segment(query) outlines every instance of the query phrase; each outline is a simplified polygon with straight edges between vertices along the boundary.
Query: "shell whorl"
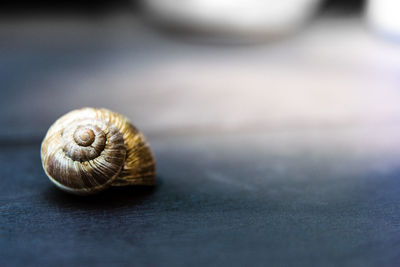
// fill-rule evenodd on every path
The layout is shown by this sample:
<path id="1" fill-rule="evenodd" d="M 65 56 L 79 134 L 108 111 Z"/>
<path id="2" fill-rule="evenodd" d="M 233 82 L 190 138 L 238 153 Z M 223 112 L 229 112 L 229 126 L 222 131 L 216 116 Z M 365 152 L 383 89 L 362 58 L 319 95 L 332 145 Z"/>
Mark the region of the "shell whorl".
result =
<path id="1" fill-rule="evenodd" d="M 111 186 L 138 184 L 143 185 L 152 185 L 155 181 L 155 164 L 151 151 L 142 134 L 129 122 L 127 118 L 119 114 L 105 109 L 84 108 L 69 112 L 56 121 L 50 128 L 42 142 L 41 155 L 43 167 L 50 180 L 63 190 L 77 194 L 88 194 L 97 192 Z"/>

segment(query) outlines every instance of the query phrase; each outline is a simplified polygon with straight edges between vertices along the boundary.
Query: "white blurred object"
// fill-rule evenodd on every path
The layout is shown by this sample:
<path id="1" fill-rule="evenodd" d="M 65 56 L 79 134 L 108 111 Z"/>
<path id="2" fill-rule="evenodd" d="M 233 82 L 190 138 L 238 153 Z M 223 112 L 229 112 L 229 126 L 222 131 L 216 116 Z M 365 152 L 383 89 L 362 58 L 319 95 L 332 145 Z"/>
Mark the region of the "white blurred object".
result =
<path id="1" fill-rule="evenodd" d="M 367 18 L 372 27 L 378 31 L 378 32 L 383 33 L 388 35 L 400 37 L 400 0 L 369 0 L 367 7 Z"/>
<path id="2" fill-rule="evenodd" d="M 254 34 L 283 34 L 292 31 L 300 26 L 311 16 L 321 0 L 218 0 L 143 0 L 144 6 L 149 15 L 156 21 L 180 28 L 199 30 L 204 32 Z"/>

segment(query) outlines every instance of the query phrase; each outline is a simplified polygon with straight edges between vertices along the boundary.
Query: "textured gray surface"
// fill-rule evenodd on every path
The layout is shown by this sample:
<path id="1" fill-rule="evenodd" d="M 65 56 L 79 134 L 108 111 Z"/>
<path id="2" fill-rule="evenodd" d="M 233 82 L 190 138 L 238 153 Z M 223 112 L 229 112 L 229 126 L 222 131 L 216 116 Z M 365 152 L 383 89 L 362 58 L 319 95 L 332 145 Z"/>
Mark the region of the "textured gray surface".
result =
<path id="1" fill-rule="evenodd" d="M 2 24 L 0 64 L 1 85 L 0 196 L 0 266 L 85 266 L 90 265 L 205 266 L 398 266 L 400 262 L 399 186 L 400 128 L 395 125 L 399 117 L 397 84 L 398 48 L 370 40 L 354 21 L 317 26 L 295 39 L 267 45 L 230 47 L 193 44 L 163 37 L 143 30 L 128 18 L 117 18 L 110 21 L 89 21 L 37 22 Z M 80 106 L 104 106 L 128 115 L 148 137 L 156 157 L 159 183 L 155 188 L 119 188 L 88 198 L 70 196 L 58 190 L 49 182 L 41 168 L 39 152 L 40 142 L 50 124 L 63 113 Z M 331 47 L 347 47 L 349 53 Z M 332 35 L 320 35 L 329 28 Z M 339 33 L 351 39 L 337 39 Z"/>
<path id="2" fill-rule="evenodd" d="M 246 134 L 223 136 L 183 136 L 171 138 L 158 138 L 151 140 L 158 163 L 158 185 L 154 189 L 138 188 L 115 189 L 94 197 L 86 198 L 71 196 L 56 189 L 46 178 L 41 168 L 39 156 L 39 144 L 1 147 L 1 187 L 0 206 L 1 220 L 0 265 L 44 265 L 77 266 L 118 264 L 122 265 L 185 266 L 189 265 L 272 266 L 395 266 L 400 262 L 399 255 L 399 176 L 398 159 L 400 152 L 399 144 L 389 147 L 379 144 L 368 145 L 363 137 L 368 133 L 377 134 L 374 129 L 333 131 L 277 132 L 262 135 Z"/>

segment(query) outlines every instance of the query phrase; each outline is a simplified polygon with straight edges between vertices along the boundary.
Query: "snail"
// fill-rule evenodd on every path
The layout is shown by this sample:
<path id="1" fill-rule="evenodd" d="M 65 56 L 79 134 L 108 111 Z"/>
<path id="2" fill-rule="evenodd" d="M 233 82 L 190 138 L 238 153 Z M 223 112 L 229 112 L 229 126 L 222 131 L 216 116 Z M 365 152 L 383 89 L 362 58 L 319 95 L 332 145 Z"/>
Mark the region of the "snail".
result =
<path id="1" fill-rule="evenodd" d="M 59 118 L 49 129 L 41 145 L 41 158 L 44 171 L 51 181 L 59 188 L 70 193 L 81 195 L 86 195 L 99 192 L 111 186 L 140 185 L 155 185 L 155 161 L 149 146 L 141 132 L 134 127 L 125 116 L 106 109 L 90 108 L 82 108 L 68 113 Z"/>

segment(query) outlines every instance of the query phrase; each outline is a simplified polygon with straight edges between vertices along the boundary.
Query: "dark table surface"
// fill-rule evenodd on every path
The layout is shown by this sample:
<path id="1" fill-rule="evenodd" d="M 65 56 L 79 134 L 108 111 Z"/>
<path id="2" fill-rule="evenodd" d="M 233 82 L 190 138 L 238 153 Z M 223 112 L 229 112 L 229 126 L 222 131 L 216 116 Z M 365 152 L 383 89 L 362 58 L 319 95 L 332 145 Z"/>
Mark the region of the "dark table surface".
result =
<path id="1" fill-rule="evenodd" d="M 145 31 L 125 16 L 106 20 L 84 20 L 8 22 L 1 25 L 2 44 L 0 57 L 2 130 L 0 145 L 0 266 L 94 266 L 108 265 L 137 266 L 398 266 L 400 262 L 400 129 L 397 125 L 399 115 L 396 71 L 378 72 L 389 68 L 383 61 L 391 58 L 391 70 L 397 69 L 398 50 L 369 39 L 354 20 L 344 27 L 341 22 L 322 22 L 322 28 L 314 26 L 301 37 L 264 46 L 227 47 L 204 45 L 171 39 Z M 50 183 L 42 170 L 39 151 L 41 139 L 52 122 L 65 112 L 81 106 L 103 106 L 125 114 L 147 135 L 157 161 L 157 186 L 114 188 L 93 197 L 78 197 L 61 192 Z M 361 40 L 369 48 L 359 54 L 349 53 L 349 57 L 336 57 L 344 51 L 325 49 L 338 36 L 322 35 L 324 27 L 356 39 L 336 42 L 350 49 Z M 370 51 L 383 51 L 378 59 Z"/>

